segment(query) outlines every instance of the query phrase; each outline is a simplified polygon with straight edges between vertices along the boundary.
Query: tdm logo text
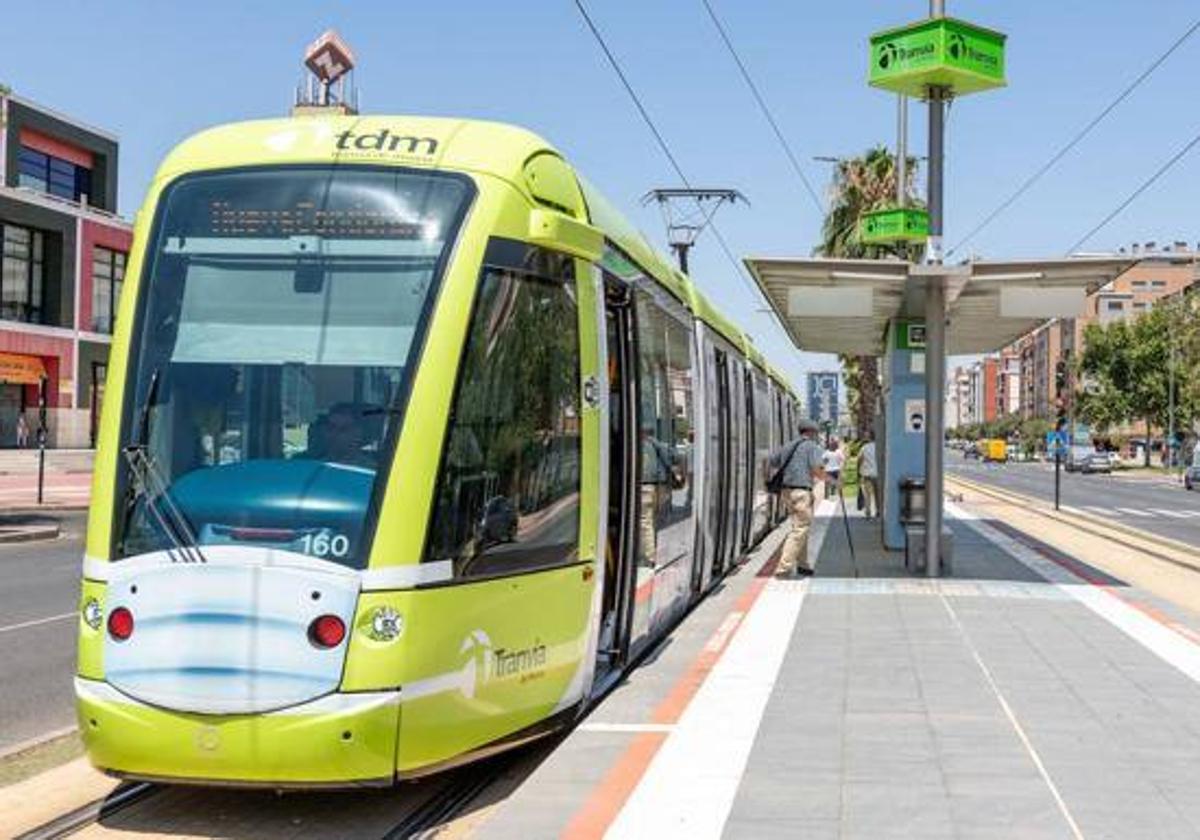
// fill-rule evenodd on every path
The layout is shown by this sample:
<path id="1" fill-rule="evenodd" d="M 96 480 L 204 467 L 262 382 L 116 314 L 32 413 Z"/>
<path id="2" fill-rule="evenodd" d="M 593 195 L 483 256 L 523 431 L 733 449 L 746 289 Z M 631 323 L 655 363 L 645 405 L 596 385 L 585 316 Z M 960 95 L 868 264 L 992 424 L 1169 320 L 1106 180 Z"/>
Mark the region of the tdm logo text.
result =
<path id="1" fill-rule="evenodd" d="M 337 149 L 342 150 L 351 150 L 401 152 L 416 154 L 432 155 L 436 153 L 438 142 L 435 138 L 410 135 L 394 135 L 386 128 L 376 133 L 356 134 L 348 130 L 337 134 Z"/>

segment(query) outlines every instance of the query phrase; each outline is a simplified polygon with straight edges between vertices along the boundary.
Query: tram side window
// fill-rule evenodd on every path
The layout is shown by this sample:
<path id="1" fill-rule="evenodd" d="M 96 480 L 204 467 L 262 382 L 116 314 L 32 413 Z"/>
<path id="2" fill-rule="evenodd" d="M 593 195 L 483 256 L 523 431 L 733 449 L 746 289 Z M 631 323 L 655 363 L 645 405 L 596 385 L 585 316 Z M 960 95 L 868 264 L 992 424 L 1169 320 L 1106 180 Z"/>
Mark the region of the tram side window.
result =
<path id="1" fill-rule="evenodd" d="M 559 277 L 546 277 L 486 267 L 467 339 L 435 503 L 427 561 L 452 560 L 455 578 L 474 578 L 547 568 L 573 561 L 578 556 L 580 463 L 580 400 L 577 310 L 571 260 L 560 260 Z"/>
<path id="2" fill-rule="evenodd" d="M 688 329 L 665 312 L 646 294 L 639 291 L 637 295 L 641 488 L 642 546 L 643 563 L 664 566 L 691 548 L 681 533 L 664 535 L 671 526 L 690 517 L 693 503 L 693 403 L 691 339 Z"/>

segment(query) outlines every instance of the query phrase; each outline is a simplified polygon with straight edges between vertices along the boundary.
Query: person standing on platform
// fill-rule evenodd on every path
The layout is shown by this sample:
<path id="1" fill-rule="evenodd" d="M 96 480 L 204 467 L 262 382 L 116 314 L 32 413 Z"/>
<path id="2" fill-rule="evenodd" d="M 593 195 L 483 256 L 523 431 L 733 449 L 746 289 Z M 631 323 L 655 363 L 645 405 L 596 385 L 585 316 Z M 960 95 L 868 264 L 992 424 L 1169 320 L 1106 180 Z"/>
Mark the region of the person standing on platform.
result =
<path id="1" fill-rule="evenodd" d="M 768 463 L 770 471 L 769 489 L 780 494 L 780 501 L 790 513 L 791 529 L 782 547 L 777 572 L 780 576 L 792 574 L 807 576 L 813 574 L 813 565 L 808 556 L 808 537 L 813 515 L 815 483 L 825 479 L 821 446 L 817 440 L 818 426 L 810 420 L 802 418 L 799 422 L 799 437 L 771 453 Z"/>
<path id="2" fill-rule="evenodd" d="M 859 484 L 863 497 L 863 512 L 865 517 L 869 519 L 878 515 L 878 471 L 876 457 L 876 447 L 872 434 L 868 431 L 866 441 L 859 452 L 857 461 Z"/>
<path id="3" fill-rule="evenodd" d="M 29 430 L 27 422 L 23 413 L 18 415 L 16 423 L 16 432 L 17 446 L 22 449 L 27 447 L 28 443 Z"/>
<path id="4" fill-rule="evenodd" d="M 839 441 L 835 438 L 829 438 L 823 457 L 823 466 L 827 479 L 825 487 L 825 498 L 834 498 L 835 494 L 841 492 L 840 483 L 840 476 L 844 461 L 844 457 L 841 451 Z"/>

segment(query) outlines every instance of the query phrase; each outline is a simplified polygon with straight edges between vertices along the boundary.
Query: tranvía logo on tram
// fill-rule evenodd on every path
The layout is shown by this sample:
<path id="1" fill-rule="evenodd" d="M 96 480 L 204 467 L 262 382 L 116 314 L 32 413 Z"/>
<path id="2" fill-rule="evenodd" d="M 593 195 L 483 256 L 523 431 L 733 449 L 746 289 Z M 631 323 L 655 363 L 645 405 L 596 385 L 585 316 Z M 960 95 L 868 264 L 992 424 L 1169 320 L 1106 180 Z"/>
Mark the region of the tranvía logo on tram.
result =
<path id="1" fill-rule="evenodd" d="M 460 654 L 469 657 L 464 667 L 464 695 L 471 697 L 486 684 L 492 681 L 518 678 L 521 683 L 543 676 L 547 657 L 547 647 L 536 638 L 531 646 L 514 650 L 494 647 L 488 634 L 479 628 L 467 634 L 460 646 Z"/>

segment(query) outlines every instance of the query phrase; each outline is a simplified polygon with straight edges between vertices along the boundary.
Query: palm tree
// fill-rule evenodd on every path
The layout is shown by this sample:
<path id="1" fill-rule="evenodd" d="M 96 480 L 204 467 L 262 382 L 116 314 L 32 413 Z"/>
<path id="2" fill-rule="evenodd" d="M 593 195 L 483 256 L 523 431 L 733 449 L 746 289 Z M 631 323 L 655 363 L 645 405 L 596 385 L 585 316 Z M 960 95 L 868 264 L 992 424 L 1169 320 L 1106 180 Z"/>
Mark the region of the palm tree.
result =
<path id="1" fill-rule="evenodd" d="M 839 159 L 833 174 L 829 205 L 822 229 L 822 244 L 814 251 L 817 255 L 829 258 L 884 258 L 919 259 L 923 248 L 919 245 L 903 243 L 893 246 L 864 244 L 859 237 L 859 222 L 865 213 L 896 205 L 896 169 L 894 156 L 882 145 L 867 150 L 861 157 Z M 878 410 L 880 387 L 877 357 L 870 355 L 843 355 L 839 356 L 843 367 L 848 403 L 857 436 L 861 439 L 871 430 Z M 924 206 L 910 190 L 917 168 L 916 158 L 907 159 L 906 205 L 916 207 Z"/>

